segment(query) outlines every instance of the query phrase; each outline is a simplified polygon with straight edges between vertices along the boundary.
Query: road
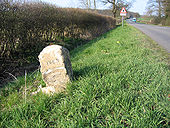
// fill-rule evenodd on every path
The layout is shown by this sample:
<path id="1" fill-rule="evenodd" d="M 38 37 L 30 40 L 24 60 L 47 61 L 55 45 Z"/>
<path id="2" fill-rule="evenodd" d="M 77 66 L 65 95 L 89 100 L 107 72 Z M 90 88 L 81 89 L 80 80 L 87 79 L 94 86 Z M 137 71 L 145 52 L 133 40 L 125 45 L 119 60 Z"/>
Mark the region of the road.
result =
<path id="1" fill-rule="evenodd" d="M 150 37 L 155 41 L 166 50 L 168 51 L 169 54 L 170 52 L 170 27 L 164 27 L 153 25 L 149 25 L 145 24 L 135 23 L 130 20 L 127 20 L 128 23 L 133 26 L 140 30 L 144 33 Z"/>

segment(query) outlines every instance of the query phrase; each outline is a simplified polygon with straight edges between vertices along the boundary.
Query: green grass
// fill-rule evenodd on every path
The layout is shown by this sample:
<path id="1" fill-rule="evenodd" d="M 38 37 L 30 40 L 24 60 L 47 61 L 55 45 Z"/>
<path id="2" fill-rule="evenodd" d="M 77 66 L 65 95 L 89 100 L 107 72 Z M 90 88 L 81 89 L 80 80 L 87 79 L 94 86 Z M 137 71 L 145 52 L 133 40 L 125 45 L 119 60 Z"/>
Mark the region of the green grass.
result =
<path id="1" fill-rule="evenodd" d="M 45 85 L 41 78 L 41 73 L 37 71 L 27 76 L 27 98 L 25 99 L 23 95 L 25 83 L 24 77 L 21 77 L 16 81 L 10 83 L 0 90 L 1 93 L 0 98 L 0 127 L 18 127 L 34 127 L 32 128 L 41 127 L 55 127 L 59 128 L 66 127 L 75 128 L 73 127 L 82 128 L 88 127 L 94 128 L 111 127 L 109 128 L 134 127 L 144 128 L 153 127 L 168 127 L 169 115 L 170 106 L 168 96 L 170 93 L 169 82 L 170 84 L 169 75 L 170 77 L 169 65 L 166 56 L 167 54 L 153 43 L 149 38 L 134 28 L 126 24 L 125 27 L 118 27 L 102 36 L 91 41 L 87 44 L 71 51 L 71 59 L 74 76 L 73 82 L 68 85 L 66 92 L 49 96 L 40 93 L 34 96 L 29 95 L 33 91 L 40 85 Z"/>
<path id="2" fill-rule="evenodd" d="M 159 23 L 156 24 L 152 22 L 154 19 L 154 17 L 139 17 L 141 18 L 137 18 L 137 23 L 147 24 L 154 25 L 163 26 L 170 27 L 168 24 L 169 23 L 163 23 L 164 21 L 163 19 L 162 22 L 158 24 Z M 168 19 L 167 22 L 169 21 Z"/>
<path id="3" fill-rule="evenodd" d="M 143 21 L 148 21 L 148 22 L 153 18 L 151 17 L 142 17 L 138 18 L 138 20 Z"/>
<path id="4" fill-rule="evenodd" d="M 141 18 L 137 18 L 137 22 L 140 23 L 147 24 L 151 24 L 151 22 L 150 21 L 154 18 L 150 17 L 139 17 Z"/>

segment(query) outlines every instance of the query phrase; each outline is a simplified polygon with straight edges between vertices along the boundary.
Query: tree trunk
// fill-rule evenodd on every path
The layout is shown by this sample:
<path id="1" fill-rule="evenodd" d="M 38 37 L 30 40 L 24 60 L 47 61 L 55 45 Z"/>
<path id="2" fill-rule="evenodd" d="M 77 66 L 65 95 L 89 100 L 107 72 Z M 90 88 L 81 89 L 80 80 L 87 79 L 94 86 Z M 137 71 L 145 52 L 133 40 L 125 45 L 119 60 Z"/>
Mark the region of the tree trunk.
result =
<path id="1" fill-rule="evenodd" d="M 91 6 L 91 0 L 89 0 L 88 3 L 88 7 L 90 10 Z"/>
<path id="2" fill-rule="evenodd" d="M 116 18 L 116 0 L 113 0 L 113 4 L 112 9 L 113 17 Z"/>
<path id="3" fill-rule="evenodd" d="M 96 0 L 94 0 L 94 8 L 96 12 Z"/>
<path id="4" fill-rule="evenodd" d="M 161 0 L 158 0 L 158 18 L 161 19 L 162 15 L 162 9 L 161 4 Z"/>

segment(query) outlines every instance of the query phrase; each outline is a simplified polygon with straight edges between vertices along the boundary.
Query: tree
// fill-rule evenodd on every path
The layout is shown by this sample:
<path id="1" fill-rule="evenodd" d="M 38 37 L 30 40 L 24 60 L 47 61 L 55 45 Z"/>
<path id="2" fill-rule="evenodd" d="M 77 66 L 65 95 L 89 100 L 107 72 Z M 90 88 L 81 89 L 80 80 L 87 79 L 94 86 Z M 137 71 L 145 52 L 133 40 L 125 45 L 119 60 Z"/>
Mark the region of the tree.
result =
<path id="1" fill-rule="evenodd" d="M 117 11 L 120 11 L 122 7 L 124 7 L 128 10 L 132 5 L 134 1 L 135 0 L 133 0 L 129 2 L 128 2 L 125 0 L 100 0 L 106 5 L 107 4 L 111 4 L 112 11 L 114 19 L 115 17 L 116 19 L 116 15 Z"/>
<path id="2" fill-rule="evenodd" d="M 98 1 L 94 0 L 79 0 L 83 8 L 84 7 L 87 9 L 91 9 L 92 7 L 92 3 L 94 7 L 95 10 L 96 8 L 96 2 Z"/>
<path id="3" fill-rule="evenodd" d="M 94 8 L 96 11 L 96 0 L 94 0 Z"/>
<path id="4" fill-rule="evenodd" d="M 163 0 L 163 4 L 165 15 L 165 25 L 170 25 L 170 1 L 168 0 Z"/>
<path id="5" fill-rule="evenodd" d="M 154 17 L 153 22 L 153 23 L 157 24 L 162 23 L 164 25 L 170 25 L 170 0 L 148 0 L 147 6 L 146 10 L 147 8 L 147 13 L 149 16 L 153 16 Z"/>
<path id="6" fill-rule="evenodd" d="M 170 3 L 170 1 L 168 0 L 148 0 L 147 7 L 147 14 L 149 14 L 149 16 L 153 16 L 153 18 L 152 23 L 156 24 L 160 24 L 160 23 L 164 25 L 165 24 L 169 24 L 170 22 L 167 20 L 170 19 L 169 17 L 168 19 L 168 9 L 169 11 L 168 6 L 169 6 L 168 3 Z M 165 23 L 166 22 L 168 23 Z"/>
<path id="7" fill-rule="evenodd" d="M 163 0 L 163 6 L 165 14 L 165 17 L 170 17 L 170 1 L 168 0 Z"/>
<path id="8" fill-rule="evenodd" d="M 163 0 L 148 0 L 147 5 L 147 11 L 149 15 L 155 15 L 159 18 L 157 19 L 161 19 L 164 14 Z"/>

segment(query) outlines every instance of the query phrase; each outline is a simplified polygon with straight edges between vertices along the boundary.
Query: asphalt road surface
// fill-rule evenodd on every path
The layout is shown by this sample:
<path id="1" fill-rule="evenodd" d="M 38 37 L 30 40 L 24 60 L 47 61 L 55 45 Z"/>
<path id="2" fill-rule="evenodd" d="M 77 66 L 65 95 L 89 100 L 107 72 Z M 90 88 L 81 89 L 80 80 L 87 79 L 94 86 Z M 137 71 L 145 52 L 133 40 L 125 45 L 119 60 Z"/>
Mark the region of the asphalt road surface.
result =
<path id="1" fill-rule="evenodd" d="M 150 37 L 165 49 L 169 52 L 167 53 L 170 53 L 170 27 L 163 27 L 154 25 L 150 25 L 144 24 L 134 23 L 133 21 L 129 20 L 127 20 L 128 23 L 133 26 L 140 30 L 144 33 Z"/>

